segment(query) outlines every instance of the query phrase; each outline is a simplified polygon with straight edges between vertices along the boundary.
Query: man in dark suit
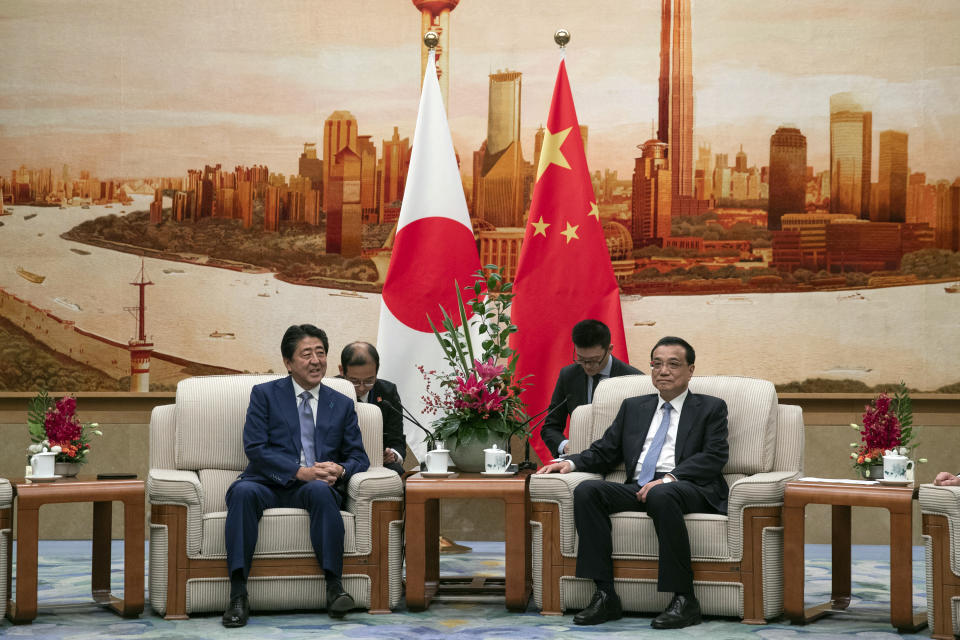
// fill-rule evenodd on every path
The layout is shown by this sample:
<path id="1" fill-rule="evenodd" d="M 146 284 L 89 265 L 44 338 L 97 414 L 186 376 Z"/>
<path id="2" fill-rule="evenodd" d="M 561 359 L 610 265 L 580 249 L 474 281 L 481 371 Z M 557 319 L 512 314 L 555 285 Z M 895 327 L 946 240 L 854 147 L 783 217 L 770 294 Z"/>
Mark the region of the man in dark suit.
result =
<path id="1" fill-rule="evenodd" d="M 615 358 L 611 352 L 611 333 L 608 327 L 598 320 L 586 319 L 576 324 L 571 332 L 574 349 L 574 362 L 561 369 L 549 406 L 547 415 L 541 429 L 541 437 L 553 455 L 562 455 L 566 452 L 567 440 L 564 434 L 568 417 L 579 406 L 591 403 L 593 391 L 602 379 L 626 375 L 641 374 L 639 370 Z"/>
<path id="2" fill-rule="evenodd" d="M 658 590 L 675 594 L 666 610 L 651 621 L 653 628 L 680 628 L 701 622 L 699 605 L 694 594 L 688 533 L 682 516 L 687 513 L 726 513 L 728 488 L 721 473 L 728 457 L 726 402 L 719 398 L 688 392 L 688 384 L 694 370 L 695 351 L 685 340 L 670 336 L 660 339 L 651 353 L 652 381 L 659 393 L 625 399 L 616 418 L 606 432 L 585 451 L 542 468 L 537 473 L 581 471 L 607 473 L 623 462 L 628 476 L 625 484 L 593 479 L 583 482 L 574 491 L 575 523 L 579 538 L 576 576 L 595 581 L 596 590 L 589 606 L 574 617 L 575 624 L 596 624 L 622 617 L 621 603 L 614 589 L 610 514 L 625 511 L 646 511 L 653 521 L 659 544 Z"/>
<path id="3" fill-rule="evenodd" d="M 345 378 L 353 384 L 359 402 L 368 402 L 380 408 L 383 420 L 383 440 L 384 448 L 383 466 L 401 475 L 404 473 L 403 460 L 406 453 L 406 444 L 402 421 L 402 406 L 396 384 L 377 377 L 380 361 L 378 352 L 372 344 L 358 341 L 349 344 L 343 348 L 339 367 L 340 377 Z"/>
<path id="4" fill-rule="evenodd" d="M 259 519 L 265 509 L 280 507 L 305 509 L 309 512 L 311 545 L 325 576 L 328 615 L 340 619 L 354 604 L 352 597 L 343 589 L 341 580 L 344 539 L 344 524 L 339 511 L 350 476 L 368 469 L 369 461 L 364 450 L 353 399 L 324 386 L 322 382 L 327 366 L 328 338 L 322 330 L 310 324 L 289 326 L 281 341 L 281 354 L 289 377 L 256 385 L 252 390 L 243 433 L 244 449 L 249 462 L 247 467 L 226 493 L 227 512 L 225 538 L 231 587 L 230 605 L 223 615 L 222 622 L 225 627 L 242 627 L 248 622 L 249 608 L 246 585 L 257 541 Z"/>

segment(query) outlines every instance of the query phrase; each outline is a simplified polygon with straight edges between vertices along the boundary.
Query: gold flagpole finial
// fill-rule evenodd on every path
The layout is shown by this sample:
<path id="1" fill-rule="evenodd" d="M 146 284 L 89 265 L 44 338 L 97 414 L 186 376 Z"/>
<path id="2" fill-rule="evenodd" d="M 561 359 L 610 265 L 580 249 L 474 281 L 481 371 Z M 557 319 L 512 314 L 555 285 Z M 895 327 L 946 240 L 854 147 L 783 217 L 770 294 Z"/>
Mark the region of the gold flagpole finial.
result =
<path id="1" fill-rule="evenodd" d="M 554 35 L 554 40 L 560 49 L 564 49 L 569 42 L 571 38 L 569 31 L 565 29 L 561 28 L 556 31 Z"/>
<path id="2" fill-rule="evenodd" d="M 439 42 L 439 36 L 436 32 L 432 31 L 428 31 L 424 36 L 423 41 L 428 48 L 432 50 L 438 46 Z"/>

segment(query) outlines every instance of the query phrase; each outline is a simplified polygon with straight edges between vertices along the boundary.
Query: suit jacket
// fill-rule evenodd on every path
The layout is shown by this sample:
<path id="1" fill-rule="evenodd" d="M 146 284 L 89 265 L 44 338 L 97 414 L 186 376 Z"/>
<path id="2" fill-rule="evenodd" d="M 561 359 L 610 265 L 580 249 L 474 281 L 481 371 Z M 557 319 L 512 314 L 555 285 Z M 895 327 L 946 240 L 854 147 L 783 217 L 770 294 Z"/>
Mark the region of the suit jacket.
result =
<path id="1" fill-rule="evenodd" d="M 728 488 L 721 472 L 728 459 L 727 407 L 723 400 L 712 396 L 691 393 L 687 397 L 682 409 L 678 426 L 674 469 L 668 472 L 678 480 L 688 481 L 696 485 L 710 505 L 719 513 L 726 513 Z M 576 470 L 606 474 L 621 462 L 625 465 L 628 483 L 633 482 L 643 445 L 658 405 L 658 394 L 626 398 L 613 422 L 604 435 L 583 452 L 568 457 L 576 466 Z"/>
<path id="2" fill-rule="evenodd" d="M 549 406 L 547 416 L 541 428 L 541 436 L 553 455 L 557 455 L 559 446 L 565 438 L 564 433 L 569 415 L 578 407 L 587 403 L 587 375 L 579 364 L 573 363 L 562 368 L 558 377 Z M 611 355 L 612 361 L 610 378 L 626 375 L 642 374 L 642 372 L 628 364 L 621 361 Z"/>
<path id="3" fill-rule="evenodd" d="M 368 395 L 368 402 L 380 408 L 383 416 L 383 442 L 384 446 L 392 449 L 399 453 L 402 457 L 406 457 L 406 443 L 403 426 L 402 407 L 401 400 L 396 385 L 389 381 L 378 378 Z"/>
<path id="4" fill-rule="evenodd" d="M 249 462 L 241 477 L 257 479 L 265 483 L 286 487 L 293 484 L 299 467 L 302 448 L 298 407 L 291 377 L 287 377 L 253 386 L 243 432 L 244 449 Z M 344 467 L 345 472 L 334 486 L 342 491 L 353 474 L 367 470 L 369 462 L 363 446 L 353 399 L 322 385 L 318 388 L 318 397 L 314 445 L 316 461 L 332 461 Z"/>

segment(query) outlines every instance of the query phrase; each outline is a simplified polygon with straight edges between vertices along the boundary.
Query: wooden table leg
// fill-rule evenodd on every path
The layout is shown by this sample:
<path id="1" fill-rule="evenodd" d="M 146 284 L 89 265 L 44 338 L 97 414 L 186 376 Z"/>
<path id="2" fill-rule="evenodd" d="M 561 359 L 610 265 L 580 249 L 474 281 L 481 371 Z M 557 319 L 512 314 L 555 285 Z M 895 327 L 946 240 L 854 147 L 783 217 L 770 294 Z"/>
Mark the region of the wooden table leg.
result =
<path id="1" fill-rule="evenodd" d="M 851 507 L 847 505 L 833 505 L 832 510 L 831 530 L 832 578 L 831 608 L 835 610 L 844 610 L 849 606 L 851 591 Z"/>
<path id="2" fill-rule="evenodd" d="M 530 541 L 529 512 L 527 501 L 513 502 L 505 500 L 505 603 L 508 610 L 522 612 L 526 610 L 531 590 L 530 553 L 529 545 Z"/>
<path id="3" fill-rule="evenodd" d="M 904 512 L 890 508 L 890 591 L 891 623 L 900 633 L 915 632 L 927 624 L 925 611 L 915 616 L 913 612 L 912 549 L 912 511 Z M 912 509 L 911 501 L 907 501 L 905 506 L 908 510 Z"/>
<path id="4" fill-rule="evenodd" d="M 108 501 L 93 502 L 92 557 L 91 582 L 93 600 L 100 604 L 109 604 L 111 598 L 110 585 L 112 522 L 112 502 Z"/>
<path id="5" fill-rule="evenodd" d="M 804 519 L 805 505 L 785 505 L 782 511 L 782 519 L 784 530 L 784 612 L 792 624 L 805 624 L 804 609 L 804 584 L 805 580 L 804 563 L 805 552 L 804 547 L 805 524 Z"/>
<path id="6" fill-rule="evenodd" d="M 30 623 L 37 615 L 38 526 L 39 514 L 39 507 L 26 507 L 20 502 L 16 515 L 17 523 L 16 599 L 8 602 L 7 617 L 16 624 Z"/>
<path id="7" fill-rule="evenodd" d="M 408 499 L 406 506 L 405 540 L 406 566 L 406 594 L 407 608 L 412 611 L 421 611 L 426 609 L 436 591 L 439 580 L 439 501 L 435 499 L 421 502 L 412 502 Z"/>
<path id="8" fill-rule="evenodd" d="M 144 502 L 141 496 L 136 499 L 124 502 L 124 588 L 122 606 L 117 612 L 126 617 L 135 617 L 140 615 L 144 608 L 144 544 L 145 540 L 144 519 Z"/>

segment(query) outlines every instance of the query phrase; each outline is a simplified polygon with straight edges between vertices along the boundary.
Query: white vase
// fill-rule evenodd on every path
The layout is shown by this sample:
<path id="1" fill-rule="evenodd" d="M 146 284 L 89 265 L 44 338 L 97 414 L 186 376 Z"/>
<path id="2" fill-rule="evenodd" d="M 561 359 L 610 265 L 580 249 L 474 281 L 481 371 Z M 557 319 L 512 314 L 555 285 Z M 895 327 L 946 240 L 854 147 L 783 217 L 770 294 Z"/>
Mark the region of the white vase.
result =
<path id="1" fill-rule="evenodd" d="M 73 462 L 56 462 L 54 473 L 57 475 L 64 477 L 73 477 L 77 475 L 80 469 L 81 464 Z"/>

